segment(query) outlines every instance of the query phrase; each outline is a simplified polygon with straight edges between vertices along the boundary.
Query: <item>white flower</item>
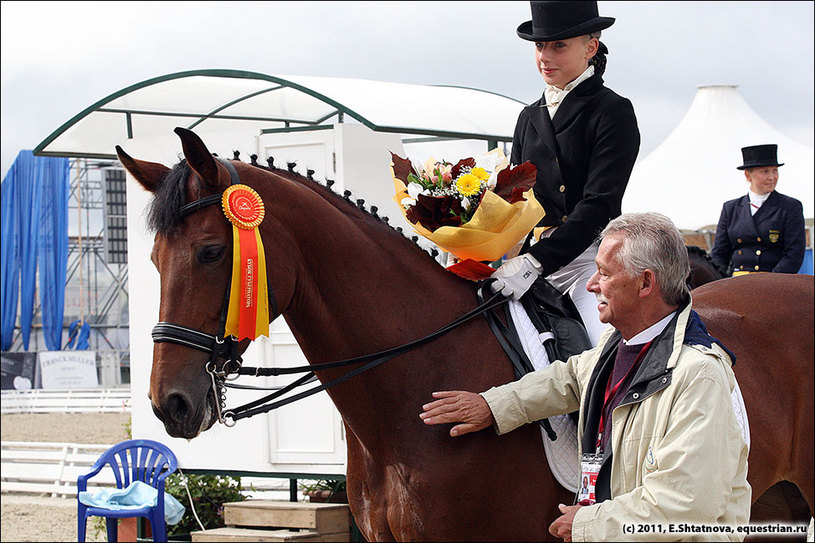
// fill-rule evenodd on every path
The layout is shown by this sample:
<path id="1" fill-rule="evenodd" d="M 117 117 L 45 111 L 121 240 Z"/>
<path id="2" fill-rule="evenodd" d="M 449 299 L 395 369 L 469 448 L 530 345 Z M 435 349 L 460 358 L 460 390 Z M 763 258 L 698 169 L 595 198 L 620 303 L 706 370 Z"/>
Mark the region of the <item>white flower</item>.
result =
<path id="1" fill-rule="evenodd" d="M 402 199 L 400 203 L 403 207 L 407 209 L 407 208 L 412 206 L 416 204 L 416 200 L 413 198 L 407 197 Z"/>
<path id="2" fill-rule="evenodd" d="M 407 185 L 407 191 L 409 196 L 414 199 L 418 197 L 418 195 L 424 193 L 425 190 L 420 183 L 412 182 Z"/>
<path id="3" fill-rule="evenodd" d="M 492 155 L 486 155 L 481 157 L 476 160 L 476 167 L 480 167 L 489 172 L 493 172 L 498 162 L 498 160 Z"/>
<path id="4" fill-rule="evenodd" d="M 496 148 L 476 160 L 476 165 L 483 168 L 489 172 L 497 172 L 505 168 L 508 164 L 506 157 L 500 148 Z"/>
<path id="5" fill-rule="evenodd" d="M 467 211 L 469 211 L 471 207 L 471 203 L 469 199 L 470 198 L 465 197 L 461 199 L 461 201 L 462 207 Z"/>
<path id="6" fill-rule="evenodd" d="M 497 183 L 498 172 L 493 172 L 490 176 L 486 183 L 486 186 L 487 190 L 492 190 L 496 187 Z"/>

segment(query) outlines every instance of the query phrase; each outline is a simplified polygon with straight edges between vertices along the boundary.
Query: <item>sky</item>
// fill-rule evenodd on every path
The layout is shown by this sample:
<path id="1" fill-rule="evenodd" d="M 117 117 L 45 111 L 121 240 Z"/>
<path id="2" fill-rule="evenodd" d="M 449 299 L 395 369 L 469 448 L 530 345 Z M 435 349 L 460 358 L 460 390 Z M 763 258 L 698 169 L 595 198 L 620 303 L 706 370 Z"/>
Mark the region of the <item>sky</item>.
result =
<path id="1" fill-rule="evenodd" d="M 2 47 L 1 92 L 2 176 L 6 173 L 20 150 L 34 148 L 60 126 L 93 103 L 125 87 L 161 75 L 196 69 L 236 69 L 272 74 L 359 78 L 403 83 L 469 86 L 502 94 L 530 103 L 540 98 L 544 84 L 534 65 L 533 44 L 516 36 L 517 26 L 530 18 L 529 2 L 69 2 L 2 1 L 0 18 Z M 615 24 L 603 32 L 602 40 L 609 49 L 606 85 L 633 102 L 642 137 L 640 160 L 658 146 L 680 122 L 701 84 L 735 84 L 751 108 L 783 134 L 801 143 L 813 146 L 813 53 L 815 49 L 813 2 L 631 2 L 599 1 L 599 15 L 617 18 Z"/>

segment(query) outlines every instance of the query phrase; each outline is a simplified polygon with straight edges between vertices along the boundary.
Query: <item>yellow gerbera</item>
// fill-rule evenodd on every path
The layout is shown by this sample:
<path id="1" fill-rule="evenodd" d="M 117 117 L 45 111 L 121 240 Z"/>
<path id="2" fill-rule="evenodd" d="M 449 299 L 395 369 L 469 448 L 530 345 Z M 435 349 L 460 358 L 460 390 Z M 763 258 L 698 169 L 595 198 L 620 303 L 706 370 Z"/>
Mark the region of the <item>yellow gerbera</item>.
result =
<path id="1" fill-rule="evenodd" d="M 461 195 L 467 197 L 477 194 L 481 188 L 481 181 L 475 174 L 470 173 L 460 176 L 456 182 L 456 187 Z"/>
<path id="2" fill-rule="evenodd" d="M 479 167 L 475 167 L 471 169 L 470 173 L 474 175 L 479 179 L 485 181 L 489 179 L 490 175 L 484 168 Z"/>

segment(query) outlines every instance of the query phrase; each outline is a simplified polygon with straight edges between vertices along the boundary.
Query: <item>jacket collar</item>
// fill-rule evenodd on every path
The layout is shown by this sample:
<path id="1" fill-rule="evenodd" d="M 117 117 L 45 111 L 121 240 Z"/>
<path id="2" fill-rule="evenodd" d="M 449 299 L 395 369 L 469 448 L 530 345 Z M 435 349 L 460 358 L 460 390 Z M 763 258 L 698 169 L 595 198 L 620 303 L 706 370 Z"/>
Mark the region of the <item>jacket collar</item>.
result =
<path id="1" fill-rule="evenodd" d="M 556 140 L 553 125 L 545 105 L 545 100 L 541 98 L 542 99 L 524 108 L 528 113 L 530 121 L 534 129 L 539 135 L 544 143 L 549 149 L 552 155 L 559 156 L 559 146 Z"/>
<path id="2" fill-rule="evenodd" d="M 683 344 L 694 345 L 702 345 L 712 350 L 714 343 L 730 358 L 731 365 L 735 365 L 736 357 L 721 341 L 709 334 L 705 325 L 697 313 L 692 310 L 692 300 L 689 299 L 686 305 L 680 308 L 675 316 L 662 333 L 654 339 L 632 381 L 632 387 L 639 383 L 650 381 L 667 373 L 675 368 Z M 617 341 L 622 337 L 616 331 Z"/>
<path id="3" fill-rule="evenodd" d="M 600 74 L 595 74 L 578 85 L 566 96 L 552 119 L 552 123 L 556 133 L 564 127 L 569 125 L 573 119 L 597 93 L 602 87 L 604 82 Z"/>
<path id="4" fill-rule="evenodd" d="M 760 214 L 764 215 L 768 213 L 772 210 L 778 207 L 780 203 L 780 198 L 778 195 L 777 191 L 773 190 L 766 199 L 753 217 L 755 217 Z M 749 205 L 749 195 L 748 197 L 748 207 Z"/>
<path id="5" fill-rule="evenodd" d="M 560 155 L 559 146 L 555 137 L 556 133 L 565 126 L 583 109 L 585 105 L 603 85 L 603 78 L 598 74 L 594 74 L 571 90 L 565 98 L 552 119 L 547 111 L 544 97 L 525 108 L 528 113 L 530 122 L 552 153 L 556 156 Z"/>
<path id="6" fill-rule="evenodd" d="M 742 220 L 738 226 L 746 228 L 751 231 L 743 233 L 746 235 L 754 237 L 758 236 L 758 231 L 755 225 L 754 216 L 751 211 L 751 206 L 749 198 L 749 195 L 746 194 L 739 199 L 736 211 L 736 214 L 741 216 Z M 766 201 L 762 206 L 762 209 L 767 203 Z"/>
<path id="7" fill-rule="evenodd" d="M 679 308 L 676 314 L 659 336 L 654 339 L 651 346 L 642 361 L 631 384 L 650 380 L 672 370 L 676 365 L 683 344 L 700 345 L 710 348 L 715 343 L 731 358 L 731 364 L 735 364 L 736 356 L 717 339 L 709 335 L 708 331 L 696 312 L 692 310 L 692 300 L 689 300 L 685 305 Z M 611 350 L 615 349 L 622 337 L 619 331 L 613 330 L 608 336 L 602 350 L 603 355 L 607 355 Z"/>

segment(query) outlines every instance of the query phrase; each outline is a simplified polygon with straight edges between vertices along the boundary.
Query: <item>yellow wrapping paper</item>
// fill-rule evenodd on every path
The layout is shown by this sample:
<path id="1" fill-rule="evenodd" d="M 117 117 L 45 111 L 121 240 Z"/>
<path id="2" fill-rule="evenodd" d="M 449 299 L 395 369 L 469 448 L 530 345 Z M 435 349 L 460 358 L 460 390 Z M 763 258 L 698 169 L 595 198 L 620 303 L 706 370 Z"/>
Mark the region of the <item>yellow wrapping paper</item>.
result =
<path id="1" fill-rule="evenodd" d="M 461 260 L 470 259 L 482 261 L 494 261 L 500 258 L 527 235 L 544 216 L 545 212 L 534 196 L 531 188 L 524 195 L 526 200 L 511 204 L 491 191 L 487 191 L 472 218 L 468 223 L 457 227 L 443 226 L 431 232 L 419 224 L 408 222 L 419 234 L 428 239 L 445 251 L 451 253 Z M 394 199 L 403 215 L 407 212 L 400 202 L 408 196 L 406 184 L 396 177 L 391 169 L 396 192 Z"/>

